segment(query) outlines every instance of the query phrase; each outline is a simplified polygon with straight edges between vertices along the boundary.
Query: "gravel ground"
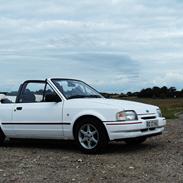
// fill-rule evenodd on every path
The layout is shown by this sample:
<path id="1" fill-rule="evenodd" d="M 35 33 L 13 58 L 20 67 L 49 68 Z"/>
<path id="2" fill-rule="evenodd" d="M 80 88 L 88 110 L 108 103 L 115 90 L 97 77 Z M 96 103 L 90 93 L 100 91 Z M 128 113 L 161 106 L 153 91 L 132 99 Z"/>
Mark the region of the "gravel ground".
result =
<path id="1" fill-rule="evenodd" d="M 158 182 L 183 183 L 183 115 L 177 120 L 169 120 L 166 131 L 162 136 L 151 138 L 141 145 L 131 147 L 122 142 L 110 143 L 105 154 L 99 155 L 85 155 L 80 153 L 73 142 L 37 141 L 24 141 L 6 142 L 4 146 L 0 148 L 0 182 L 15 182 L 19 183 L 24 182 L 33 182 L 37 183 L 41 182 L 79 182 L 99 183 L 102 182 L 108 183 L 123 182 L 140 182 L 138 183 L 147 182 L 151 183 Z"/>

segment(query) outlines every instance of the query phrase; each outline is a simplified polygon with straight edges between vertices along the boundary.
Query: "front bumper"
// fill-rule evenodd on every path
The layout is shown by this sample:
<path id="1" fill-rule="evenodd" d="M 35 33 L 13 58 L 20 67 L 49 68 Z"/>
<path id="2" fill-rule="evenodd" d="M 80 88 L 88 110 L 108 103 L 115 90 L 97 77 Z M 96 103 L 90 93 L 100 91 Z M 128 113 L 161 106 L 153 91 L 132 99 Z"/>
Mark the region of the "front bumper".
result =
<path id="1" fill-rule="evenodd" d="M 166 119 L 164 118 L 156 118 L 157 121 L 158 119 L 158 127 L 154 128 L 147 128 L 146 121 L 147 120 L 142 120 L 126 122 L 105 122 L 104 124 L 107 130 L 109 138 L 111 141 L 114 140 L 119 140 L 133 138 L 140 137 L 144 136 L 145 137 L 155 136 L 160 134 L 164 131 L 166 123 Z"/>

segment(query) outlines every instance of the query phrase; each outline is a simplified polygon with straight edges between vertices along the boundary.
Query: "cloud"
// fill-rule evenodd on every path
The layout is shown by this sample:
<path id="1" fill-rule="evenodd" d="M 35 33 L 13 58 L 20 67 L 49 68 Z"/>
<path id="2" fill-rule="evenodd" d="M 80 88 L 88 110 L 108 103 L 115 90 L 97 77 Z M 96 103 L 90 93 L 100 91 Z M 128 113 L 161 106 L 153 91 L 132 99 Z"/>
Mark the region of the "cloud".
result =
<path id="1" fill-rule="evenodd" d="M 107 1 L 87 0 L 70 1 L 56 0 L 32 0 L 28 1 L 22 0 L 15 0 L 13 1 L 2 1 L 0 8 L 0 64 L 3 69 L 0 74 L 1 79 L 6 74 L 6 81 L 1 82 L 0 89 L 8 87 L 14 83 L 18 83 L 26 78 L 37 77 L 42 78 L 53 75 L 58 75 L 72 77 L 76 77 L 81 79 L 86 78 L 86 80 L 102 90 L 114 91 L 127 90 L 137 90 L 150 85 L 160 85 L 164 84 L 171 85 L 175 85 L 181 89 L 181 76 L 183 67 L 182 63 L 183 57 L 182 51 L 183 29 L 183 13 L 182 11 L 183 5 L 182 1 L 162 0 L 153 1 L 141 0 L 111 0 Z M 16 82 L 11 82 L 12 77 Z"/>
<path id="2" fill-rule="evenodd" d="M 85 81 L 91 84 L 96 87 L 100 90 L 105 91 L 103 90 L 113 91 L 116 86 L 120 91 L 122 87 L 126 86 L 131 79 L 138 79 L 138 65 L 135 60 L 133 60 L 127 56 L 119 54 L 120 55 L 105 53 L 74 53 L 68 54 L 63 54 L 53 58 L 48 56 L 44 61 L 38 57 L 23 56 L 19 56 L 15 57 L 14 55 L 9 57 L 8 61 L 0 61 L 1 68 L 5 68 L 9 71 L 5 73 L 3 72 L 0 73 L 0 78 L 7 78 L 9 84 L 11 79 L 12 78 L 16 78 L 13 88 L 15 85 L 19 85 L 25 79 L 44 79 L 48 77 L 60 77 L 77 78 Z M 8 84 L 7 90 L 12 89 Z M 0 88 L 5 86 L 0 84 Z M 132 72 L 132 68 L 136 69 Z M 27 62 L 24 61 L 27 60 Z M 28 61 L 31 60 L 31 62 Z"/>

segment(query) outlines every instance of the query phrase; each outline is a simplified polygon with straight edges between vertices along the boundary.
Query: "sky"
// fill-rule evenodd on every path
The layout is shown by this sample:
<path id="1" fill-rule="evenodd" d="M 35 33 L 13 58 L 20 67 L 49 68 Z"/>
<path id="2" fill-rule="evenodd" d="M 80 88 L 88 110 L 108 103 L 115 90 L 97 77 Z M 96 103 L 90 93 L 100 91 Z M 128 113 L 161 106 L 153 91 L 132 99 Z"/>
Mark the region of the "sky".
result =
<path id="1" fill-rule="evenodd" d="M 183 89 L 183 0 L 177 0 L 96 0 L 27 0 L 14 0 L 8 1 L 4 0 L 0 0 L 0 91 L 8 91 L 15 90 L 22 81 L 29 79 L 44 79 L 50 77 L 59 77 L 80 79 L 90 84 L 100 91 L 107 92 L 118 92 L 137 91 L 143 88 L 158 86 L 174 86 L 179 89 Z"/>

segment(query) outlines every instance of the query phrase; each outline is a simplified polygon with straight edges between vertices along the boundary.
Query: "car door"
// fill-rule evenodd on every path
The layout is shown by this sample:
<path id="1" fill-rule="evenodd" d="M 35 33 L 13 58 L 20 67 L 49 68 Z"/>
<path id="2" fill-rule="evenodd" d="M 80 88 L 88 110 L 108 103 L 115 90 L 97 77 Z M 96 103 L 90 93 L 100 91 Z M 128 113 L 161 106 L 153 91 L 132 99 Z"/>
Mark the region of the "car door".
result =
<path id="1" fill-rule="evenodd" d="M 29 138 L 50 139 L 59 139 L 63 137 L 62 120 L 62 113 L 63 103 L 59 97 L 49 85 L 44 81 L 31 81 L 23 84 L 22 91 L 17 102 L 14 107 L 12 118 L 12 122 L 14 133 L 17 138 Z M 55 100 L 55 96 L 57 96 L 57 100 Z"/>

